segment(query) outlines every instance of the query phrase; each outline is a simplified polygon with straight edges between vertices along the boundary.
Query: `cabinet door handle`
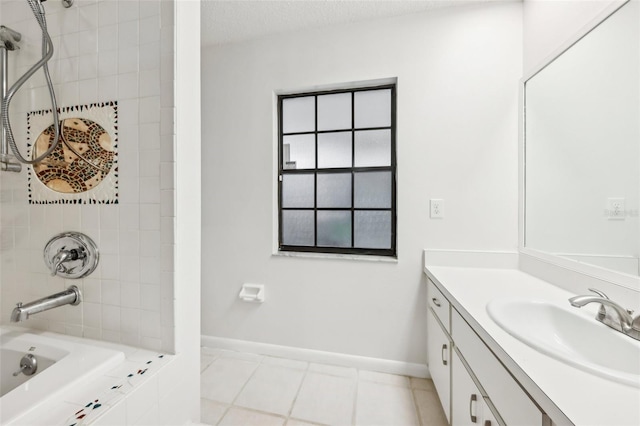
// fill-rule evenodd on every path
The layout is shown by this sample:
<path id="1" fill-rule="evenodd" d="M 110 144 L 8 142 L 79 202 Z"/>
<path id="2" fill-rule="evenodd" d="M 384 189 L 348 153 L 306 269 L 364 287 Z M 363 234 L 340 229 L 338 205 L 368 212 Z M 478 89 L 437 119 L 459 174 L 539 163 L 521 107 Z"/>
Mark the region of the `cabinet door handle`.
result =
<path id="1" fill-rule="evenodd" d="M 477 395 L 475 394 L 471 394 L 469 404 L 469 411 L 470 419 L 472 423 L 476 423 L 477 421 L 477 416 L 472 414 L 473 412 L 472 407 L 473 409 L 473 404 L 476 400 L 477 402 Z"/>
<path id="2" fill-rule="evenodd" d="M 490 420 L 486 420 L 484 423 L 484 426 L 491 426 L 491 422 Z"/>
<path id="3" fill-rule="evenodd" d="M 441 307 L 441 304 L 437 298 L 432 298 L 432 300 L 433 304 L 437 307 Z"/>
<path id="4" fill-rule="evenodd" d="M 447 349 L 447 344 L 443 344 L 442 346 L 441 353 L 441 357 L 443 365 L 447 365 L 448 362 L 445 356 L 445 352 Z"/>

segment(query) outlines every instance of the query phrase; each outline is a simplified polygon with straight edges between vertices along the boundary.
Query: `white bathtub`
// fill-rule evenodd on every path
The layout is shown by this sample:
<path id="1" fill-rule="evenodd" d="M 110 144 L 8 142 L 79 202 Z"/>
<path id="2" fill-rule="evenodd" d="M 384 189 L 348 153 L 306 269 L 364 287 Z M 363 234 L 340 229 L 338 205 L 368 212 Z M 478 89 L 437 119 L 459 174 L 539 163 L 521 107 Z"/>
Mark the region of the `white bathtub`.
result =
<path id="1" fill-rule="evenodd" d="M 4 425 L 17 420 L 34 410 L 40 405 L 55 398 L 76 385 L 89 382 L 124 361 L 124 352 L 86 344 L 63 338 L 57 338 L 54 333 L 31 331 L 13 327 L 0 327 L 0 424 Z M 22 356 L 29 353 L 38 359 L 38 369 L 34 375 L 26 376 L 22 373 L 16 376 L 12 374 L 20 369 L 19 363 Z"/>

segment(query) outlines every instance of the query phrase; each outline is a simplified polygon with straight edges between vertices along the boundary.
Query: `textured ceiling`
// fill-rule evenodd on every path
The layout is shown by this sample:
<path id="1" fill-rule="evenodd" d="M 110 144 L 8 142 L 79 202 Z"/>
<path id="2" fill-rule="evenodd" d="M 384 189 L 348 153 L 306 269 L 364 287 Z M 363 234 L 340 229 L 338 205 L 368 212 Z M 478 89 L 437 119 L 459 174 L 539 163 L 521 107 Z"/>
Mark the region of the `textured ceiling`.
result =
<path id="1" fill-rule="evenodd" d="M 288 0 L 202 0 L 201 5 L 202 26 L 201 41 L 203 46 L 241 41 L 277 33 L 284 33 L 309 28 L 327 26 L 340 23 L 347 23 L 420 12 L 445 7 L 450 7 L 495 0 L 429 0 Z"/>

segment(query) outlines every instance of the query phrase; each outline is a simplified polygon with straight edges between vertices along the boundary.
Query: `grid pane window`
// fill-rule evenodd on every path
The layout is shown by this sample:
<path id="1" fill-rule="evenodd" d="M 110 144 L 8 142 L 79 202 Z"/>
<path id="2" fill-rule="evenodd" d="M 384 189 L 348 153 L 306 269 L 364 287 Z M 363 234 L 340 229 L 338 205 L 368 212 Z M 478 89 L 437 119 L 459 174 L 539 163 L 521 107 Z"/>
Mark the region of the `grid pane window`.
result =
<path id="1" fill-rule="evenodd" d="M 357 208 L 391 208 L 391 172 L 385 171 L 381 172 L 362 172 L 354 173 L 354 206 Z"/>
<path id="2" fill-rule="evenodd" d="M 302 135 L 297 135 L 287 136 L 283 138 L 283 157 L 282 168 L 287 169 L 311 169 L 315 168 L 315 139 L 314 135 L 304 134 Z"/>
<path id="3" fill-rule="evenodd" d="M 354 229 L 355 227 L 355 247 L 373 247 L 382 249 L 391 247 L 391 242 L 389 237 L 391 226 L 391 216 L 389 211 L 357 211 L 355 214 Z"/>
<path id="4" fill-rule="evenodd" d="M 355 93 L 355 128 L 362 128 L 391 127 L 391 89 L 384 89 L 386 90 L 364 91 Z"/>
<path id="5" fill-rule="evenodd" d="M 326 173 L 317 175 L 317 207 L 322 208 L 350 208 L 352 197 L 351 183 L 352 175 L 349 173 Z"/>
<path id="6" fill-rule="evenodd" d="M 314 206 L 314 174 L 297 174 L 295 175 L 287 175 L 283 176 L 282 187 L 282 206 L 286 208 L 296 208 L 305 207 L 309 208 Z"/>
<path id="7" fill-rule="evenodd" d="M 333 132 L 329 133 L 322 133 L 317 135 L 318 145 L 318 168 L 330 168 L 351 167 L 352 163 L 352 136 L 351 132 Z"/>
<path id="8" fill-rule="evenodd" d="M 318 96 L 318 130 L 326 130 L 351 129 L 352 125 L 352 97 L 350 93 L 340 93 Z"/>
<path id="9" fill-rule="evenodd" d="M 354 135 L 355 139 L 355 166 L 359 167 L 376 166 L 391 166 L 391 130 L 370 130 L 368 131 L 356 131 Z"/>
<path id="10" fill-rule="evenodd" d="M 346 211 L 321 210 L 317 212 L 317 226 L 318 234 L 317 245 L 331 247 L 351 247 L 351 211 Z"/>
<path id="11" fill-rule="evenodd" d="M 285 133 L 290 133 L 312 131 L 315 129 L 315 97 L 300 97 L 283 100 L 282 105 L 282 128 Z"/>
<path id="12" fill-rule="evenodd" d="M 284 210 L 282 214 L 281 228 L 282 232 L 283 244 L 296 246 L 299 245 L 303 246 L 314 244 L 315 235 L 314 234 L 314 215 L 312 211 L 300 210 Z"/>
<path id="13" fill-rule="evenodd" d="M 396 244 L 395 85 L 279 96 L 279 250 L 363 254 L 396 256 Z"/>

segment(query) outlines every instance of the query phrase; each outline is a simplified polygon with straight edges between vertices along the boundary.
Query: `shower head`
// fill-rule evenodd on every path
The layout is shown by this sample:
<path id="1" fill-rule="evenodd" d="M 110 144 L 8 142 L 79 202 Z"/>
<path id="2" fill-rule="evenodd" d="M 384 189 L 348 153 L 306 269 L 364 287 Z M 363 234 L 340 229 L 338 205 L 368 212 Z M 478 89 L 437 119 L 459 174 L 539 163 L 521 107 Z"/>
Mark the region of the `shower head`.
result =
<path id="1" fill-rule="evenodd" d="M 0 47 L 4 47 L 9 50 L 13 51 L 14 50 L 19 49 L 18 43 L 22 37 L 20 33 L 5 26 L 0 26 Z"/>

